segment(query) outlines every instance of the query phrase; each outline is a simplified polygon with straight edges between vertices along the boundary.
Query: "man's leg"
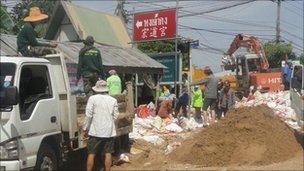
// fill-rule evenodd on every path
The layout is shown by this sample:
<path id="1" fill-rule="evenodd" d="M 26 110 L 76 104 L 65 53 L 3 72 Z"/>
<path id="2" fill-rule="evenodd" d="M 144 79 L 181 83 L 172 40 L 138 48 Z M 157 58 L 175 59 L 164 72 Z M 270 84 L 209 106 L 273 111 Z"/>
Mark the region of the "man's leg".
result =
<path id="1" fill-rule="evenodd" d="M 83 85 L 85 94 L 88 95 L 91 90 L 91 86 L 90 83 L 89 78 L 85 77 L 83 77 Z"/>
<path id="2" fill-rule="evenodd" d="M 40 57 L 44 56 L 48 54 L 55 54 L 58 52 L 53 48 L 42 46 L 34 46 L 32 47 L 31 47 L 29 51 L 30 55 L 36 57 Z"/>
<path id="3" fill-rule="evenodd" d="M 180 112 L 181 104 L 178 102 L 180 101 L 178 101 L 175 108 L 175 116 L 173 117 L 178 117 Z"/>
<path id="4" fill-rule="evenodd" d="M 209 107 L 211 103 L 211 100 L 213 99 L 205 98 L 204 103 L 202 108 L 203 112 L 204 125 L 208 125 L 209 121 L 209 118 L 207 110 Z"/>
<path id="5" fill-rule="evenodd" d="M 198 123 L 202 123 L 201 109 L 200 107 L 195 107 L 195 119 Z"/>
<path id="6" fill-rule="evenodd" d="M 89 137 L 88 143 L 87 146 L 88 153 L 87 162 L 87 171 L 92 171 L 94 166 L 94 163 L 95 155 L 100 149 L 100 144 L 101 142 L 99 138 L 93 137 Z"/>
<path id="7" fill-rule="evenodd" d="M 187 109 L 187 105 L 182 105 L 182 108 L 183 116 L 187 118 L 188 116 Z"/>
<path id="8" fill-rule="evenodd" d="M 87 161 L 87 168 L 86 166 L 87 170 L 88 171 L 92 171 L 93 169 L 94 164 L 95 154 L 88 154 Z"/>
<path id="9" fill-rule="evenodd" d="M 110 153 L 105 153 L 105 171 L 110 171 L 112 164 L 112 154 Z"/>
<path id="10" fill-rule="evenodd" d="M 114 138 L 112 137 L 110 138 L 105 138 L 103 139 L 104 143 L 104 147 L 105 161 L 105 171 L 109 171 L 111 170 L 112 162 L 112 153 L 114 153 Z"/>
<path id="11" fill-rule="evenodd" d="M 217 105 L 217 102 L 216 101 L 218 100 L 214 99 L 210 99 L 210 104 L 211 118 L 211 122 L 214 123 L 215 122 L 216 112 L 215 114 L 215 109 Z"/>

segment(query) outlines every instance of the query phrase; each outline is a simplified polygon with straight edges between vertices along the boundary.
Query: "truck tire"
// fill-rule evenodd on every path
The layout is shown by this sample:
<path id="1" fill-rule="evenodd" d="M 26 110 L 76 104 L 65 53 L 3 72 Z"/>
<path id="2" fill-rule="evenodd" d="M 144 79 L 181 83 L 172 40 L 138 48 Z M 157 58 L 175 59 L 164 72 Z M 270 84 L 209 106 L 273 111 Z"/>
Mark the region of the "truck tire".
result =
<path id="1" fill-rule="evenodd" d="M 51 147 L 50 145 L 46 144 L 42 144 L 38 152 L 37 159 L 36 163 L 35 170 L 47 171 L 51 171 L 58 170 L 58 162 L 54 151 Z"/>

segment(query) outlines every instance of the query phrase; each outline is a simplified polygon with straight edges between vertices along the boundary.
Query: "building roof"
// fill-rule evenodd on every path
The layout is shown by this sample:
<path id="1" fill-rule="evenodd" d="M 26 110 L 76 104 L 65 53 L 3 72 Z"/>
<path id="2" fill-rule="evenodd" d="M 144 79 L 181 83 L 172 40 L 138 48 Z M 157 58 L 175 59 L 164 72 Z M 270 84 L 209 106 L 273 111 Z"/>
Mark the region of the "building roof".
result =
<path id="1" fill-rule="evenodd" d="M 113 69 L 117 70 L 118 72 L 127 73 L 141 73 L 162 74 L 164 69 L 166 67 L 135 48 L 126 48 L 114 46 L 104 45 L 99 44 L 95 42 L 95 46 L 101 51 L 102 60 L 106 70 Z M 66 42 L 62 42 L 57 45 L 57 50 L 63 53 L 65 57 L 71 62 L 78 63 L 78 55 L 80 50 L 84 45 L 81 43 Z M 0 44 L 1 48 L 1 56 L 18 56 L 16 40 L 16 36 L 12 35 L 1 34 L 1 40 Z"/>
<path id="2" fill-rule="evenodd" d="M 66 15 L 69 19 L 80 39 L 85 39 L 89 35 L 93 36 L 96 42 L 103 44 L 111 45 L 121 47 L 131 47 L 131 40 L 124 24 L 120 18 L 116 16 L 110 15 L 106 13 L 98 12 L 93 10 L 78 6 L 72 3 L 64 1 L 56 1 L 58 2 L 49 23 L 49 26 L 45 38 L 49 40 L 54 39 L 58 31 L 62 21 Z"/>

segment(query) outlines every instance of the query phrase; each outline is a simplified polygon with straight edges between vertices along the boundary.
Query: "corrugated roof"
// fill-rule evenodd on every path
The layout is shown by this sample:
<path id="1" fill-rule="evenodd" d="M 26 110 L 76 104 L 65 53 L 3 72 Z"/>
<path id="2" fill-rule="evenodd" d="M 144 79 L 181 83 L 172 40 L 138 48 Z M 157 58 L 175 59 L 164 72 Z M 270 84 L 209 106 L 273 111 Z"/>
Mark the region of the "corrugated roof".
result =
<path id="1" fill-rule="evenodd" d="M 150 73 L 156 73 L 161 74 L 166 67 L 135 48 L 125 48 L 114 46 L 95 44 L 96 47 L 101 51 L 103 63 L 107 70 L 113 68 L 121 72 L 128 73 L 143 73 L 141 72 Z M 66 42 L 62 42 L 58 44 L 57 50 L 61 52 L 71 61 L 77 63 L 78 61 L 78 55 L 80 50 L 84 45 L 81 43 Z M 1 55 L 16 56 L 16 51 L 17 47 L 16 42 L 16 36 L 1 34 Z"/>
<path id="2" fill-rule="evenodd" d="M 89 35 L 93 36 L 96 42 L 103 44 L 105 44 L 122 47 L 131 47 L 130 43 L 131 41 L 124 24 L 119 17 L 104 13 L 95 11 L 91 9 L 89 9 L 75 5 L 69 2 L 59 1 L 56 8 L 52 18 L 51 17 L 49 28 L 45 37 L 45 38 L 50 40 L 54 38 L 57 32 L 60 25 L 61 20 L 67 15 L 75 29 L 80 39 L 85 39 Z"/>

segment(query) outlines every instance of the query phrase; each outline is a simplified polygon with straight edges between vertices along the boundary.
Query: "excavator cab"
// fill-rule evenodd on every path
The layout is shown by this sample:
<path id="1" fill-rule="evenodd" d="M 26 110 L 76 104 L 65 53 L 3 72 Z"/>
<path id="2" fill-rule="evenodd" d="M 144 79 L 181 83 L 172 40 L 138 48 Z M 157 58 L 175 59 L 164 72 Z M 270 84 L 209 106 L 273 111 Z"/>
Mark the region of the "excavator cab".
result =
<path id="1" fill-rule="evenodd" d="M 237 87 L 238 91 L 243 92 L 243 96 L 247 96 L 249 93 L 249 87 L 251 86 L 250 79 L 250 74 L 256 72 L 260 72 L 261 68 L 260 67 L 260 59 L 261 59 L 258 55 L 254 54 L 247 54 L 245 55 L 240 55 L 236 57 L 236 63 L 235 65 L 236 69 L 236 73 Z"/>

